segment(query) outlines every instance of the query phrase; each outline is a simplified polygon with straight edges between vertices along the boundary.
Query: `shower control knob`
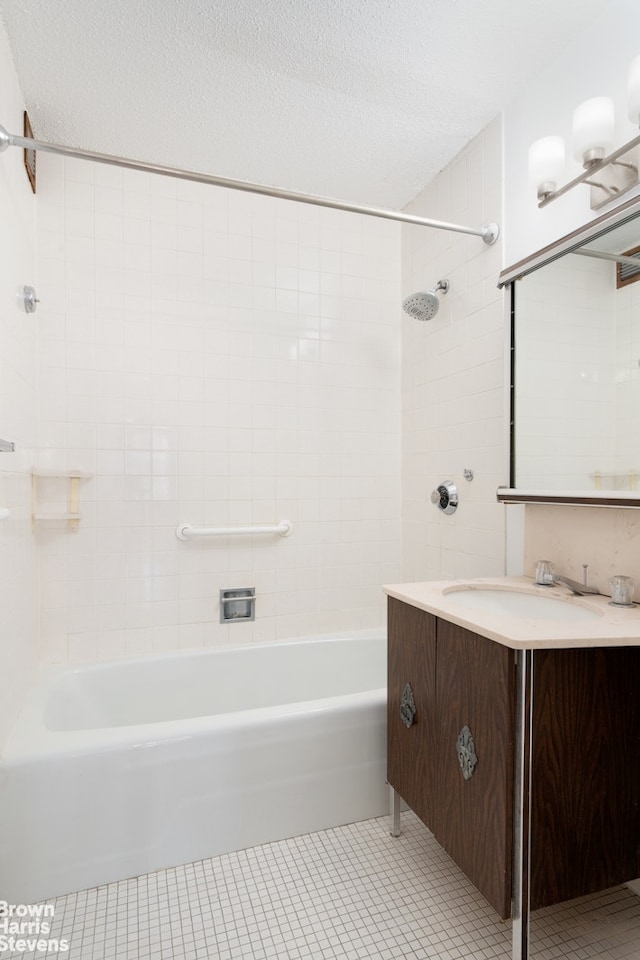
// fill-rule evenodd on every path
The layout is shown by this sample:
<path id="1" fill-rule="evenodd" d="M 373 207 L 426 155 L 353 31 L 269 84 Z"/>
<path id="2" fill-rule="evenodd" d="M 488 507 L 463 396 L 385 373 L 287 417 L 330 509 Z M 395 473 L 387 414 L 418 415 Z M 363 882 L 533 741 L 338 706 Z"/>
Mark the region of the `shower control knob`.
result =
<path id="1" fill-rule="evenodd" d="M 444 513 L 450 515 L 456 511 L 458 504 L 458 493 L 456 485 L 451 481 L 445 481 L 434 490 L 431 495 L 431 502 L 438 506 Z"/>

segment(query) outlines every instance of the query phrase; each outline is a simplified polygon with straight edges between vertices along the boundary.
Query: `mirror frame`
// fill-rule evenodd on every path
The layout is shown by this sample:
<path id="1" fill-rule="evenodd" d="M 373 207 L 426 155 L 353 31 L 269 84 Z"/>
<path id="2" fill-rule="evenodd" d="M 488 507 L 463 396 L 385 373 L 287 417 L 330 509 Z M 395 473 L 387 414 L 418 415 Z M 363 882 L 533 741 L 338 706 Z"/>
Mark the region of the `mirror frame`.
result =
<path id="1" fill-rule="evenodd" d="M 510 347 L 510 380 L 509 487 L 498 487 L 497 500 L 504 503 L 533 503 L 629 507 L 640 507 L 640 491 L 553 491 L 520 489 L 515 486 L 515 348 L 515 282 L 615 228 L 640 216 L 640 194 L 621 204 L 585 225 L 501 271 L 498 282 L 498 288 L 509 287 Z"/>

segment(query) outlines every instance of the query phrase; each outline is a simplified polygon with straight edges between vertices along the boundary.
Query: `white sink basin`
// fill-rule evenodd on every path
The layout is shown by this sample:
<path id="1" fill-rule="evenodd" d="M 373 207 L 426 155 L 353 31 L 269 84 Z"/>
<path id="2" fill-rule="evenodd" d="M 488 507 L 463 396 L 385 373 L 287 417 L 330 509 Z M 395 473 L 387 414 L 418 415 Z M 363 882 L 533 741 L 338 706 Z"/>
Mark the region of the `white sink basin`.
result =
<path id="1" fill-rule="evenodd" d="M 448 601 L 461 610 L 478 611 L 515 617 L 549 620 L 582 621 L 596 619 L 602 615 L 599 611 L 583 605 L 579 602 L 555 596 L 544 596 L 523 591 L 485 588 L 461 587 L 446 591 L 445 595 Z"/>

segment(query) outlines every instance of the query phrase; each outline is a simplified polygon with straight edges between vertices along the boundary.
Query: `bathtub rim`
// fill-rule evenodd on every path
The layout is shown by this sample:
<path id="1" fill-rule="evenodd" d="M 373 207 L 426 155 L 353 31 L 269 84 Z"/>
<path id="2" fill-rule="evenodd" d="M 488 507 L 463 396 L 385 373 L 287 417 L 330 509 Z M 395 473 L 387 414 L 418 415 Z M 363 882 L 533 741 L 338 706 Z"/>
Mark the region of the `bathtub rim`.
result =
<path id="1" fill-rule="evenodd" d="M 40 665 L 36 676 L 28 691 L 17 721 L 0 755 L 0 769 L 22 763 L 94 752 L 106 752 L 126 746 L 143 749 L 157 743 L 193 738 L 214 731 L 247 729 L 261 722 L 335 710 L 347 710 L 349 706 L 361 708 L 387 700 L 386 686 L 356 692 L 285 704 L 241 710 L 219 714 L 116 726 L 53 731 L 44 724 L 45 697 L 52 683 L 59 677 L 71 674 L 100 671 L 103 667 L 145 663 L 158 659 L 170 662 L 179 659 L 195 660 L 220 653 L 275 648 L 291 645 L 305 646 L 320 643 L 337 643 L 347 640 L 386 640 L 386 629 L 378 628 L 272 641 L 225 645 L 169 651 L 165 653 L 129 656 L 86 662 L 45 663 Z"/>

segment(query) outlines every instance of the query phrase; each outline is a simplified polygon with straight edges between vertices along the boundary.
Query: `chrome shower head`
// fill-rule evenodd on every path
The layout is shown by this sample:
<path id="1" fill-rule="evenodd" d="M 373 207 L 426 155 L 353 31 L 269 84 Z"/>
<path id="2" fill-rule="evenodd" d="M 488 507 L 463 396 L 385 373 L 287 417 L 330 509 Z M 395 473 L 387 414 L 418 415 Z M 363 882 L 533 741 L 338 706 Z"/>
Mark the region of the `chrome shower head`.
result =
<path id="1" fill-rule="evenodd" d="M 449 289 L 449 280 L 439 280 L 433 289 L 429 291 L 422 291 L 411 295 L 405 298 L 402 305 L 405 312 L 414 319 L 422 321 L 427 321 L 432 319 L 438 311 L 439 307 L 439 299 L 437 295 L 438 292 L 447 293 Z"/>

